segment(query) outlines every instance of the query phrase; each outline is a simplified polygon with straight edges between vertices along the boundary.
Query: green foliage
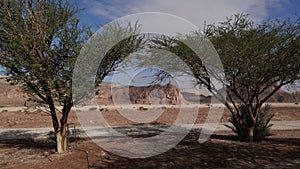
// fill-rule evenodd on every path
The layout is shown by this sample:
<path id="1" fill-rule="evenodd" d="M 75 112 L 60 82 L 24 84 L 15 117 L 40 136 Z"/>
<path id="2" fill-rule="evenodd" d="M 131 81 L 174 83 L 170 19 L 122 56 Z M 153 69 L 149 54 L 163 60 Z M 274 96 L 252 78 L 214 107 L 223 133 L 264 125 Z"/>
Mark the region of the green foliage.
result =
<path id="1" fill-rule="evenodd" d="M 249 105 L 256 103 L 260 106 L 265 102 L 277 91 L 283 86 L 294 82 L 300 78 L 300 64 L 298 64 L 300 57 L 299 53 L 300 45 L 300 18 L 293 20 L 289 19 L 283 20 L 275 20 L 255 25 L 245 14 L 236 14 L 217 25 L 209 25 L 205 28 L 204 32 L 207 38 L 199 36 L 200 32 L 196 32 L 186 35 L 178 37 L 169 37 L 163 36 L 153 40 L 152 48 L 164 49 L 176 54 L 182 61 L 189 66 L 193 76 L 197 79 L 197 83 L 205 87 L 214 94 L 219 100 L 233 104 L 240 102 Z M 225 79 L 220 75 L 221 67 L 214 67 L 211 69 L 205 64 L 208 58 L 202 57 L 200 60 L 195 52 L 185 44 L 201 44 L 194 47 L 201 51 L 204 56 L 209 55 L 213 52 L 202 42 L 207 42 L 208 39 L 211 42 L 218 53 L 222 62 L 225 75 Z M 210 80 L 210 78 L 216 79 L 227 89 L 227 93 L 229 100 L 218 95 L 218 90 Z M 159 73 L 157 79 L 165 79 L 169 76 L 163 72 Z M 178 59 L 169 60 L 170 65 L 178 65 Z M 173 71 L 180 71 L 185 72 L 185 70 L 180 70 L 181 66 L 176 66 L 180 68 L 172 68 Z M 235 109 L 231 107 L 227 104 L 228 109 Z"/>
<path id="2" fill-rule="evenodd" d="M 112 73 L 117 73 L 123 71 L 121 67 L 122 61 L 132 53 L 137 51 L 143 47 L 144 42 L 144 38 L 139 32 L 140 27 L 136 22 L 133 26 L 131 23 L 127 23 L 125 27 L 119 23 L 114 22 L 104 26 L 91 37 L 90 38 L 81 50 L 80 57 L 77 58 L 77 65 L 75 65 L 73 76 L 73 93 L 74 99 L 77 103 L 77 98 L 81 99 L 82 98 L 90 99 L 92 96 L 90 91 L 94 90 L 96 85 L 97 87 L 105 77 Z M 101 92 L 96 90 L 95 93 L 98 94 Z M 89 76 L 91 73 L 92 78 Z M 79 99 L 78 102 L 82 102 Z"/>
<path id="3" fill-rule="evenodd" d="M 1 25 L 0 38 L 0 64 L 5 67 L 12 83 L 18 83 L 23 85 L 24 89 L 28 94 L 33 95 L 32 99 L 39 103 L 48 104 L 52 104 L 51 102 L 57 101 L 62 104 L 70 104 L 71 96 L 71 82 L 73 66 L 76 59 L 82 46 L 85 42 L 90 33 L 88 28 L 81 26 L 77 14 L 79 9 L 63 0 L 58 0 L 40 1 L 34 0 L 30 1 L 8 0 L 4 0 L 0 2 L 1 7 L 0 12 L 1 17 L 0 21 Z"/>
<path id="4" fill-rule="evenodd" d="M 56 140 L 55 136 L 55 132 L 51 131 L 47 134 L 49 136 L 49 140 L 47 140 L 51 143 L 55 143 L 55 138 Z"/>
<path id="5" fill-rule="evenodd" d="M 139 110 L 148 110 L 148 108 L 141 106 L 140 105 Z"/>
<path id="6" fill-rule="evenodd" d="M 59 127 L 65 127 L 68 115 L 73 105 L 73 92 L 72 87 L 74 84 L 73 77 L 75 64 L 84 45 L 86 50 L 82 50 L 90 54 L 94 54 L 95 63 L 99 63 L 96 79 L 97 84 L 101 82 L 110 72 L 114 71 L 120 62 L 127 56 L 138 49 L 142 43 L 142 37 L 137 35 L 139 26 L 128 24 L 127 28 L 122 28 L 119 24 L 111 25 L 104 28 L 102 32 L 91 37 L 91 32 L 89 28 L 81 24 L 78 15 L 79 9 L 71 3 L 66 0 L 31 0 L 27 1 L 11 0 L 1 0 L 0 5 L 0 63 L 6 70 L 8 76 L 13 84 L 21 84 L 25 92 L 32 96 L 32 100 L 37 103 L 49 106 L 55 131 L 59 131 Z M 63 115 L 59 122 L 56 115 L 57 110 L 55 106 L 57 102 L 64 107 L 61 111 Z M 105 56 L 101 63 L 97 57 L 103 51 Z M 89 38 L 94 38 L 94 44 L 87 45 Z M 80 95 L 75 101 L 82 99 L 85 95 Z M 96 43 L 104 40 L 104 45 Z M 87 67 L 91 67 L 91 65 L 83 65 Z M 91 77 L 81 77 L 85 79 Z M 84 81 L 84 79 L 79 80 Z"/>
<path id="7" fill-rule="evenodd" d="M 206 29 L 206 34 L 217 50 L 223 64 L 226 78 L 226 83 L 229 97 L 234 100 L 238 100 L 243 103 L 249 105 L 255 102 L 261 106 L 265 102 L 277 91 L 284 85 L 291 83 L 300 78 L 300 64 L 298 64 L 300 57 L 299 53 L 300 43 L 300 29 L 299 31 L 300 18 L 293 20 L 289 19 L 283 20 L 275 20 L 256 25 L 244 14 L 236 14 L 220 24 L 221 25 L 209 25 Z"/>
<path id="8" fill-rule="evenodd" d="M 260 141 L 268 135 L 269 122 L 274 115 L 269 115 L 267 108 L 262 109 L 262 105 L 283 86 L 297 81 L 300 77 L 300 64 L 298 64 L 300 57 L 299 53 L 300 45 L 300 28 L 299 30 L 300 20 L 299 16 L 296 20 L 287 19 L 285 20 L 275 20 L 256 25 L 244 14 L 237 14 L 218 25 L 209 25 L 205 31 L 210 40 L 214 45 L 222 61 L 224 68 L 226 80 L 227 95 L 229 99 L 225 103 L 226 107 L 232 112 L 232 122 L 235 127 L 235 131 L 239 136 L 241 141 Z M 254 127 L 253 138 L 248 130 Z M 240 102 L 243 106 L 237 106 Z"/>
<path id="9" fill-rule="evenodd" d="M 97 110 L 97 107 L 91 107 L 90 106 L 89 111 L 93 111 Z"/>
<path id="10" fill-rule="evenodd" d="M 173 52 L 186 64 L 187 64 L 192 72 L 191 74 L 196 79 L 198 84 L 208 89 L 217 99 L 225 104 L 233 116 L 232 120 L 237 128 L 240 136 L 249 135 L 246 129 L 260 126 L 264 121 L 268 121 L 268 117 L 262 116 L 265 113 L 255 113 L 261 110 L 262 105 L 283 86 L 294 82 L 300 79 L 300 66 L 299 62 L 300 58 L 300 17 L 295 19 L 275 20 L 257 24 L 250 20 L 246 14 L 237 14 L 230 17 L 227 17 L 225 21 L 217 25 L 210 25 L 206 26 L 204 32 L 207 38 L 199 37 L 200 32 L 196 32 L 180 37 L 167 37 L 163 36 L 154 40 L 152 48 L 164 49 Z M 223 65 L 224 77 L 222 71 L 222 66 L 216 66 L 212 68 L 204 64 L 207 58 L 203 57 L 200 59 L 194 51 L 183 42 L 190 42 L 187 44 L 199 44 L 196 48 L 203 48 L 202 56 L 210 56 L 211 51 L 201 42 L 209 41 L 213 44 L 218 54 Z M 228 97 L 222 97 L 220 90 L 209 80 L 216 79 L 225 89 Z M 168 75 L 162 72 L 158 75 L 157 79 L 167 79 Z M 169 61 L 169 65 L 178 65 L 178 60 L 174 59 Z M 256 140 L 261 140 L 264 136 L 259 137 L 257 133 Z M 240 104 L 244 105 L 245 109 L 238 106 Z M 180 71 L 181 66 L 176 66 L 180 68 L 174 71 Z M 248 137 L 247 141 L 254 141 Z M 260 129 L 256 128 L 256 134 Z M 239 116 L 237 112 L 243 113 Z M 262 134 L 267 129 L 263 129 Z M 260 120 L 266 118 L 266 120 Z"/>
<path id="11" fill-rule="evenodd" d="M 72 76 L 75 62 L 83 45 L 91 34 L 89 28 L 81 25 L 77 14 L 80 10 L 66 0 L 30 0 L 26 1 L 14 0 L 1 0 L 0 5 L 0 65 L 4 66 L 12 84 L 19 84 L 23 86 L 24 91 L 30 95 L 32 101 L 39 104 L 43 104 L 49 107 L 53 126 L 55 133 L 60 134 L 65 138 L 64 129 L 67 124 L 68 115 L 73 105 L 72 96 Z M 61 111 L 62 115 L 58 121 L 56 105 L 58 102 L 63 107 Z M 64 139 L 62 141 L 56 145 L 63 144 Z M 57 151 L 64 152 L 64 148 Z"/>
<path id="12" fill-rule="evenodd" d="M 233 113 L 231 117 L 230 121 L 232 125 L 225 125 L 228 127 L 234 132 L 238 135 L 240 141 L 249 141 L 249 128 L 253 126 L 252 121 L 250 115 L 250 113 L 254 113 L 249 111 L 248 107 L 243 104 L 239 106 L 239 112 Z M 255 124 L 254 126 L 253 137 L 253 141 L 257 142 L 262 140 L 266 137 L 270 135 L 269 131 L 272 124 L 270 124 L 271 119 L 273 118 L 274 114 L 270 114 L 270 107 L 271 106 L 267 105 L 265 107 L 258 111 Z"/>

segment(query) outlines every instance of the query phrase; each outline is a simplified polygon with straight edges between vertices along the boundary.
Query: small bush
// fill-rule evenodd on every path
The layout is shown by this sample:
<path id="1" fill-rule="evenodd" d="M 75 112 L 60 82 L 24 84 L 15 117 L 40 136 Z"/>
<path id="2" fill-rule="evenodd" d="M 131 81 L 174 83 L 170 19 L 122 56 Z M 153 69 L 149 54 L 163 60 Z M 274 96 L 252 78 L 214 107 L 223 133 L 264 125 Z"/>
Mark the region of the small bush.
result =
<path id="1" fill-rule="evenodd" d="M 104 111 L 105 112 L 109 110 L 106 108 L 99 108 L 99 111 L 102 112 Z"/>
<path id="2" fill-rule="evenodd" d="M 149 109 L 142 106 L 138 108 L 140 109 L 138 110 L 147 110 Z"/>
<path id="3" fill-rule="evenodd" d="M 51 131 L 47 134 L 49 137 L 49 141 L 48 139 L 49 143 L 56 143 L 56 139 L 55 132 Z"/>
<path id="4" fill-rule="evenodd" d="M 97 110 L 97 107 L 91 107 L 90 106 L 89 111 L 93 111 Z"/>
<path id="5" fill-rule="evenodd" d="M 244 105 L 239 106 L 240 116 L 235 113 L 231 116 L 230 123 L 234 126 L 228 125 L 224 125 L 230 128 L 234 132 L 238 135 L 240 141 L 249 141 L 248 133 L 248 129 L 249 129 L 251 125 L 250 116 L 248 112 L 247 107 Z M 254 142 L 258 142 L 261 141 L 271 134 L 270 133 L 270 127 L 274 124 L 269 124 L 271 120 L 274 116 L 274 114 L 270 114 L 270 107 L 271 106 L 267 105 L 259 111 L 257 116 L 256 118 L 256 122 L 254 126 L 253 139 Z"/>

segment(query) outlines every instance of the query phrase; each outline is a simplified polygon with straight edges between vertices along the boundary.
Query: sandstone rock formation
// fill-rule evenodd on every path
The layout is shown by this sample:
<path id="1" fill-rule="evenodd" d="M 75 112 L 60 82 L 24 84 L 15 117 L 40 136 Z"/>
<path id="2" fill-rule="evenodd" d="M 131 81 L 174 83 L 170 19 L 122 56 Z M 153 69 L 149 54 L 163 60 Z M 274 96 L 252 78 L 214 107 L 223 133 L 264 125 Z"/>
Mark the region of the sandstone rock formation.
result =
<path id="1" fill-rule="evenodd" d="M 183 99 L 177 87 L 171 84 L 168 84 L 164 85 L 154 85 L 142 87 L 132 86 L 129 87 L 129 96 L 131 103 L 136 104 L 159 104 L 176 105 L 180 104 Z"/>
<path id="2" fill-rule="evenodd" d="M 177 87 L 171 84 L 161 85 L 139 86 L 127 86 L 115 85 L 111 86 L 107 83 L 106 83 L 99 85 L 98 96 L 98 101 L 103 104 L 103 103 L 107 103 L 107 101 L 112 103 L 113 102 L 119 104 L 158 104 L 175 105 L 180 104 L 184 99 Z"/>
<path id="3" fill-rule="evenodd" d="M 0 106 L 4 107 L 9 106 L 23 106 L 25 102 L 28 98 L 21 90 L 21 87 L 19 86 L 13 86 L 9 84 L 6 80 L 7 79 L 3 77 L 1 78 L 0 79 Z"/>

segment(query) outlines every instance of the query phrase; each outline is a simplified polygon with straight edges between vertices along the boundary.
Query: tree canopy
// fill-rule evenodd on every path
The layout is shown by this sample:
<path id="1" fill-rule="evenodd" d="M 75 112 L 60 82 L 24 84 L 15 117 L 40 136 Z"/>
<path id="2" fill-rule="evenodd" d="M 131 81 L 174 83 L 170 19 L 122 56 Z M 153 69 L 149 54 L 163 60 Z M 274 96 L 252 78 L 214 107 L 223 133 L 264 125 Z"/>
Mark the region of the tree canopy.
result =
<path id="1" fill-rule="evenodd" d="M 205 27 L 204 34 L 208 38 L 199 38 L 200 31 L 179 37 L 167 37 L 163 36 L 154 40 L 154 48 L 164 49 L 173 52 L 191 68 L 193 76 L 196 78 L 198 83 L 206 88 L 220 100 L 221 100 L 236 118 L 241 120 L 244 114 L 247 114 L 248 120 L 247 124 L 243 124 L 247 130 L 253 130 L 264 103 L 283 86 L 294 82 L 300 78 L 300 66 L 299 62 L 300 58 L 300 35 L 300 26 L 299 17 L 295 20 L 290 19 L 269 21 L 259 24 L 255 24 L 244 14 L 236 14 L 225 21 L 217 25 L 209 25 Z M 222 67 L 215 67 L 211 69 L 207 67 L 202 63 L 206 60 L 199 60 L 195 52 L 191 48 L 187 47 L 186 42 L 192 42 L 195 40 L 210 40 L 218 53 L 222 62 L 224 71 L 225 79 L 220 74 Z M 226 91 L 228 98 L 223 98 L 214 84 L 210 79 L 211 76 L 221 82 Z M 248 141 L 253 139 L 253 131 L 248 133 Z M 158 76 L 159 79 L 167 78 L 162 71 Z M 178 64 L 174 62 L 170 61 L 170 64 Z M 246 106 L 241 109 L 240 104 Z"/>
<path id="2" fill-rule="evenodd" d="M 6 70 L 8 76 L 11 83 L 22 85 L 24 91 L 28 93 L 35 102 L 46 105 L 49 109 L 51 114 L 53 126 L 56 136 L 57 152 L 64 152 L 66 149 L 66 131 L 68 116 L 74 103 L 72 96 L 73 74 L 74 67 L 81 50 L 91 36 L 90 28 L 81 24 L 79 19 L 78 12 L 82 10 L 65 0 L 2 0 L 0 4 L 0 63 Z M 137 36 L 130 36 L 130 37 L 115 45 L 106 54 L 104 59 L 98 66 L 97 74 L 94 78 L 97 82 L 101 82 L 105 76 L 115 69 L 119 61 L 123 59 L 129 54 L 138 49 L 141 44 L 141 37 Z M 129 32 L 134 32 L 137 25 L 124 28 L 117 24 L 110 27 L 115 29 L 108 29 L 93 38 L 106 38 L 117 34 L 120 36 Z M 63 114 L 59 120 L 58 113 Z M 96 44 L 96 46 L 102 48 L 101 44 Z M 62 106 L 62 109 L 58 109 L 58 105 Z M 86 79 L 91 77 L 82 77 Z"/>
<path id="3" fill-rule="evenodd" d="M 77 14 L 80 9 L 70 4 L 66 1 L 60 0 L 49 0 L 41 1 L 31 0 L 27 1 L 7 0 L 1 1 L 0 16 L 0 64 L 5 67 L 11 82 L 15 84 L 21 84 L 23 88 L 31 97 L 35 102 L 48 105 L 51 113 L 52 121 L 57 140 L 57 147 L 58 151 L 64 151 L 66 147 L 65 137 L 66 133 L 67 117 L 73 105 L 71 91 L 73 66 L 79 53 L 81 48 L 90 34 L 89 29 L 81 25 L 79 20 Z M 56 104 L 63 106 L 61 119 L 58 121 Z"/>

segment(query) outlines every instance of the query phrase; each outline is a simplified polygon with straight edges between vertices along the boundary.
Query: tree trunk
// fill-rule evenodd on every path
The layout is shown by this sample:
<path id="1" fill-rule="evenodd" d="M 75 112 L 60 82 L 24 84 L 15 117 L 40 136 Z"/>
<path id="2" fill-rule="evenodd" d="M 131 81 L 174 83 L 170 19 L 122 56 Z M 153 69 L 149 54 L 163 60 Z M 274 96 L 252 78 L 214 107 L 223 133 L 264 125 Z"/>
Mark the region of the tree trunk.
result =
<path id="1" fill-rule="evenodd" d="M 58 153 L 62 153 L 66 151 L 67 149 L 67 142 L 66 133 L 66 129 L 64 126 L 64 129 L 60 131 L 59 130 L 56 134 L 56 146 L 57 146 L 56 148 Z"/>
<path id="2" fill-rule="evenodd" d="M 252 109 L 252 104 L 248 104 L 250 105 L 247 105 L 248 117 L 250 119 L 248 119 L 250 122 L 248 130 L 248 136 L 247 134 L 248 138 L 247 137 L 248 141 L 247 139 L 248 142 L 253 142 L 254 140 L 253 135 L 254 137 L 254 127 L 256 123 L 256 117 L 255 113 Z"/>
<path id="3" fill-rule="evenodd" d="M 59 128 L 59 124 L 56 113 L 55 107 L 52 101 L 49 105 L 51 113 L 52 121 L 55 134 L 56 140 L 56 151 L 59 153 L 64 153 L 62 152 L 66 151 L 66 142 L 67 144 L 66 135 L 66 130 L 62 130 L 62 126 L 60 130 Z"/>
<path id="4" fill-rule="evenodd" d="M 67 122 L 68 116 L 73 104 L 72 102 L 72 98 L 70 97 L 69 99 L 64 102 L 64 106 L 62 110 L 62 116 L 60 120 L 60 124 L 61 124 L 60 130 L 56 133 L 56 137 L 57 151 L 58 153 L 62 153 L 66 151 L 67 149 Z"/>
<path id="5" fill-rule="evenodd" d="M 66 129 L 67 121 L 66 119 L 68 114 L 65 117 L 64 115 L 65 120 L 62 122 L 61 123 L 61 127 L 59 127 L 59 123 L 57 118 L 54 104 L 53 103 L 51 104 L 50 105 L 51 114 L 53 126 L 56 138 L 56 150 L 58 153 L 62 153 L 66 151 L 67 147 Z"/>
<path id="6" fill-rule="evenodd" d="M 248 140 L 249 142 L 253 142 L 254 129 L 254 125 L 253 127 L 249 127 L 248 130 Z"/>

